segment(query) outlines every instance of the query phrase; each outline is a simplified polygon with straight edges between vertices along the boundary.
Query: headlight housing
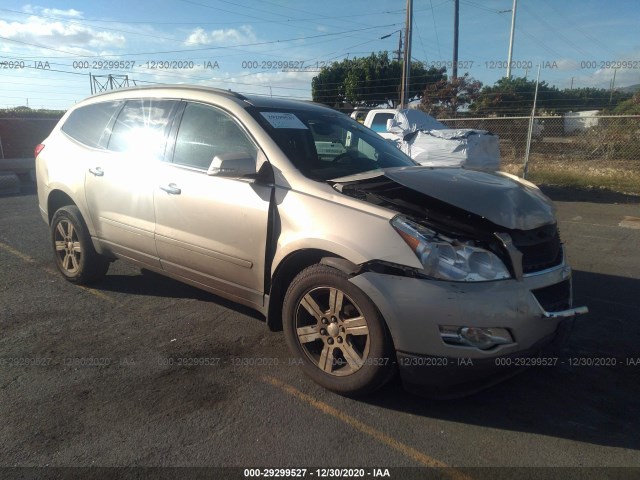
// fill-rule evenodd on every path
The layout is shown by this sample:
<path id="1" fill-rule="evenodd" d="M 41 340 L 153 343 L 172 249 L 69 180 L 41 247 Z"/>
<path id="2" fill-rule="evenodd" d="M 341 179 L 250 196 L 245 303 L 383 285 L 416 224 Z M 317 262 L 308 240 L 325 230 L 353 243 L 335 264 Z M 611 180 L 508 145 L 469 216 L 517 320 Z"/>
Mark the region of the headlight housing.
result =
<path id="1" fill-rule="evenodd" d="M 493 253 L 484 249 L 443 237 L 436 232 L 417 223 L 399 214 L 391 220 L 391 224 L 413 251 L 423 265 L 422 273 L 430 277 L 443 280 L 466 282 L 488 281 L 506 279 L 511 277 L 510 273 L 501 260 Z"/>

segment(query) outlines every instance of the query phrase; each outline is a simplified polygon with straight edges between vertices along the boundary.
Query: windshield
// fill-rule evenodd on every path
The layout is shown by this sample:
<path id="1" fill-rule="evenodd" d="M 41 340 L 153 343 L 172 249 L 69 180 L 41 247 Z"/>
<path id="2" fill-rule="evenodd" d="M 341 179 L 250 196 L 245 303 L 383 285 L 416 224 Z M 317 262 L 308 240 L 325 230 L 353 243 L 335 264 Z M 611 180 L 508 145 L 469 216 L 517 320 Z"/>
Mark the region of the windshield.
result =
<path id="1" fill-rule="evenodd" d="M 306 176 L 315 180 L 323 181 L 371 171 L 394 167 L 414 166 L 417 164 L 391 143 L 345 115 L 327 110 L 314 109 L 284 110 L 275 108 L 251 108 L 251 113 L 270 135 L 294 165 Z"/>

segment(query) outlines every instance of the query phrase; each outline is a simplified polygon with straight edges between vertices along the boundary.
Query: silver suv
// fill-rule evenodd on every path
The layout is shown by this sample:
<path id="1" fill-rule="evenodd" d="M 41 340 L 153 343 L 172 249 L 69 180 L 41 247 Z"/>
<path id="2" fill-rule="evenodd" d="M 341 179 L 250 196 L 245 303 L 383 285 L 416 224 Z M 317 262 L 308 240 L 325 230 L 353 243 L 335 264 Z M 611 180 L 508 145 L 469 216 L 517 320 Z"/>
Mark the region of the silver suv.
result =
<path id="1" fill-rule="evenodd" d="M 460 169 L 420 167 L 379 135 L 343 114 L 315 104 L 239 94 L 204 87 L 166 86 L 123 90 L 94 96 L 72 107 L 36 151 L 39 207 L 51 231 L 51 243 L 59 271 L 69 281 L 84 285 L 104 277 L 112 260 L 123 259 L 253 308 L 264 314 L 270 330 L 284 329 L 287 344 L 308 375 L 324 387 L 343 394 L 362 394 L 380 387 L 398 370 L 406 387 L 436 395 L 454 395 L 478 389 L 511 373 L 514 358 L 530 357 L 566 331 L 573 316 L 586 312 L 586 307 L 572 308 L 571 275 L 558 232 L 552 203 L 534 186 L 509 175 Z"/>

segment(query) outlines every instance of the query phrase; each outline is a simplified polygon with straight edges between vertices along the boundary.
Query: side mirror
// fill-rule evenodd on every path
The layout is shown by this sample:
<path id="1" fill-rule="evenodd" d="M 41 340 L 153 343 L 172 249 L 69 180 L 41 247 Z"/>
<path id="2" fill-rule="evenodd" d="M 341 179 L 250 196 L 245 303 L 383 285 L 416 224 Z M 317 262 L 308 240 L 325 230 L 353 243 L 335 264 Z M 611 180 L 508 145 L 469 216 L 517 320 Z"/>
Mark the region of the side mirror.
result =
<path id="1" fill-rule="evenodd" d="M 386 125 L 386 131 L 390 133 L 393 133 L 398 135 L 402 135 L 403 131 L 403 129 L 400 124 L 395 118 L 392 118 L 387 120 Z"/>
<path id="2" fill-rule="evenodd" d="M 256 174 L 256 160 L 247 153 L 245 152 L 239 152 L 237 153 L 228 153 L 215 156 L 207 171 L 207 175 L 213 176 L 230 177 L 243 177 L 249 175 Z"/>

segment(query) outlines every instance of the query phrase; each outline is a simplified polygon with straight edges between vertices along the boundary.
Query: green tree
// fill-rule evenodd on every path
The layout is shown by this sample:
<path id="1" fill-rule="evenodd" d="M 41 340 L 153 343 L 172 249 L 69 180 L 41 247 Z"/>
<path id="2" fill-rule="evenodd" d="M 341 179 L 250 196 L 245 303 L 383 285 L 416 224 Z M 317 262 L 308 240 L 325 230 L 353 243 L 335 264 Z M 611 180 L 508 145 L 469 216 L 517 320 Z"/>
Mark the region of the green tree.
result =
<path id="1" fill-rule="evenodd" d="M 526 116 L 530 115 L 534 97 L 536 82 L 525 78 L 502 78 L 493 85 L 483 87 L 475 102 L 471 106 L 471 110 L 480 115 L 517 116 Z M 617 91 L 612 92 L 606 89 L 588 88 L 566 89 L 560 90 L 541 80 L 538 90 L 537 111 L 553 114 L 560 114 L 571 111 L 592 110 L 602 110 L 615 108 L 618 104 L 630 98 L 630 94 Z"/>
<path id="2" fill-rule="evenodd" d="M 530 114 L 532 109 L 536 85 L 535 80 L 528 80 L 523 77 L 509 79 L 505 77 L 496 82 L 493 86 L 484 86 L 480 92 L 477 99 L 471 106 L 471 110 L 480 115 L 517 116 L 525 116 Z M 541 81 L 538 88 L 537 109 L 543 111 L 551 113 L 557 109 L 557 102 L 562 93 L 554 86 L 549 86 L 546 82 Z"/>
<path id="3" fill-rule="evenodd" d="M 613 110 L 613 114 L 624 115 L 640 115 L 640 91 L 635 93 L 633 97 L 627 100 L 620 102 Z"/>
<path id="4" fill-rule="evenodd" d="M 314 101 L 334 107 L 342 107 L 346 104 L 364 107 L 373 107 L 384 105 L 394 108 L 398 105 L 402 72 L 402 63 L 389 58 L 388 52 L 384 51 L 366 57 L 346 59 L 323 68 L 319 74 L 312 79 L 312 97 Z M 409 99 L 420 99 L 428 82 L 436 82 L 443 78 L 445 70 L 432 67 L 428 69 L 420 62 L 412 62 L 410 74 Z"/>
<path id="5" fill-rule="evenodd" d="M 449 79 L 445 76 L 441 79 L 435 82 L 427 83 L 421 99 L 420 108 L 424 111 L 433 116 L 441 116 L 452 117 L 456 116 L 460 108 L 465 108 L 472 104 L 478 97 L 483 83 L 474 79 L 467 72 L 464 76 L 453 79 Z"/>

